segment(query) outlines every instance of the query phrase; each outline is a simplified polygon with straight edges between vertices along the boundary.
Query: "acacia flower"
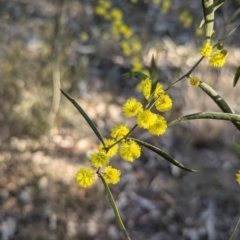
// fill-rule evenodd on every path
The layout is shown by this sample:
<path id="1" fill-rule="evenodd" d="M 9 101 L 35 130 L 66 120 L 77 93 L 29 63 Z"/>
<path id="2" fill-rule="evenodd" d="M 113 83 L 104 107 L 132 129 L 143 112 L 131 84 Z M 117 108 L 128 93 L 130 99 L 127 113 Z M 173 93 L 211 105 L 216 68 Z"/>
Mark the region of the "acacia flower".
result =
<path id="1" fill-rule="evenodd" d="M 157 98 L 162 94 L 164 94 L 164 90 L 162 85 L 159 83 L 157 83 L 156 88 L 154 92 L 154 97 Z"/>
<path id="2" fill-rule="evenodd" d="M 107 154 L 108 157 L 112 157 L 117 153 L 118 149 L 118 144 L 116 144 L 108 150 L 106 154 Z M 104 139 L 105 147 L 109 147 L 113 145 L 116 141 L 113 139 Z M 100 143 L 98 148 L 99 150 L 100 151 L 104 149 L 104 147 L 102 143 Z"/>
<path id="3" fill-rule="evenodd" d="M 169 111 L 172 107 L 172 101 L 169 95 L 165 94 L 162 94 L 158 99 L 156 102 L 155 106 L 158 111 L 163 112 Z"/>
<path id="4" fill-rule="evenodd" d="M 101 6 L 96 6 L 94 10 L 97 15 L 104 16 L 106 13 L 107 15 L 107 12 L 105 8 Z"/>
<path id="5" fill-rule="evenodd" d="M 170 8 L 171 4 L 170 0 L 164 0 L 162 4 L 162 6 L 161 10 L 162 14 L 167 14 Z"/>
<path id="6" fill-rule="evenodd" d="M 198 86 L 200 84 L 200 80 L 196 77 L 194 76 L 190 76 L 190 80 L 189 78 L 190 82 L 190 84 L 194 86 Z"/>
<path id="7" fill-rule="evenodd" d="M 112 17 L 116 20 L 121 20 L 122 18 L 122 13 L 119 9 L 115 8 L 113 8 L 110 13 Z"/>
<path id="8" fill-rule="evenodd" d="M 126 125 L 120 124 L 118 125 L 114 128 L 111 131 L 111 137 L 116 138 L 114 139 L 119 140 L 128 134 L 130 130 L 129 129 Z"/>
<path id="9" fill-rule="evenodd" d="M 132 162 L 137 158 L 139 158 L 141 154 L 141 149 L 140 147 L 134 140 L 130 139 L 122 143 L 120 147 L 119 153 L 122 158 L 127 161 Z"/>
<path id="10" fill-rule="evenodd" d="M 111 184 L 115 184 L 119 182 L 120 181 L 120 177 L 121 173 L 120 170 L 117 169 L 110 166 L 107 166 L 105 169 L 103 176 L 104 180 L 105 178 L 106 183 Z"/>
<path id="11" fill-rule="evenodd" d="M 152 113 L 150 110 L 144 110 L 144 111 L 138 114 L 137 119 L 137 125 L 141 128 L 147 129 L 155 124 L 155 123 L 157 119 L 157 114 Z"/>
<path id="12" fill-rule="evenodd" d="M 213 48 L 210 42 L 206 42 L 200 50 L 201 55 L 205 57 L 209 57 L 211 55 Z"/>
<path id="13" fill-rule="evenodd" d="M 156 135 L 159 135 L 157 136 L 164 134 L 167 128 L 167 122 L 164 117 L 163 117 L 159 115 L 157 117 L 156 123 L 148 129 L 149 133 Z"/>
<path id="14" fill-rule="evenodd" d="M 132 36 L 133 32 L 132 31 L 127 25 L 123 24 L 120 29 L 121 33 L 123 34 L 125 38 L 128 38 Z"/>
<path id="15" fill-rule="evenodd" d="M 79 170 L 76 174 L 76 182 L 77 182 L 79 186 L 86 188 L 90 186 L 94 183 L 95 177 L 95 172 L 91 169 L 87 168 L 83 168 Z"/>
<path id="16" fill-rule="evenodd" d="M 239 173 L 236 174 L 236 181 L 240 184 L 240 171 L 238 171 Z"/>
<path id="17" fill-rule="evenodd" d="M 141 82 L 137 87 L 138 90 L 143 93 L 144 97 L 148 100 L 150 98 L 152 86 L 152 82 L 150 78 L 146 78 L 146 79 L 141 81 Z"/>
<path id="18" fill-rule="evenodd" d="M 129 98 L 123 106 L 123 111 L 125 116 L 128 117 L 132 117 L 143 111 L 143 107 L 141 103 L 134 98 L 131 98 L 130 100 Z"/>
<path id="19" fill-rule="evenodd" d="M 225 50 L 219 50 L 215 52 L 211 55 L 209 62 L 210 66 L 213 67 L 222 67 L 225 63 L 225 58 L 227 54 L 227 51 Z"/>
<path id="20" fill-rule="evenodd" d="M 101 167 L 106 166 L 109 162 L 109 157 L 104 150 L 99 150 L 101 151 L 91 154 L 90 158 L 91 164 L 95 167 Z"/>

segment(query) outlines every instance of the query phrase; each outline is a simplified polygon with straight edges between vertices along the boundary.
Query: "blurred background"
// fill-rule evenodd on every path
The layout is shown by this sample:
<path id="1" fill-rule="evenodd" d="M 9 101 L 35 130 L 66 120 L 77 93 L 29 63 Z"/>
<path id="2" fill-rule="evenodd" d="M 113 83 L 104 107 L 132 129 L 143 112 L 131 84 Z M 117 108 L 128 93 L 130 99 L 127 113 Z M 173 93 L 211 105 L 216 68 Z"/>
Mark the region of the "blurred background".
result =
<path id="1" fill-rule="evenodd" d="M 84 120 L 67 99 L 60 95 L 60 87 L 80 104 L 97 126 L 102 135 L 107 138 L 112 127 L 126 121 L 121 112 L 121 107 L 127 97 L 140 96 L 136 89 L 137 79 L 123 79 L 123 74 L 132 70 L 141 71 L 147 74 L 153 55 L 159 68 L 160 82 L 166 87 L 188 71 L 200 57 L 199 50 L 204 42 L 204 29 L 197 29 L 203 16 L 200 1 L 154 0 L 41 0 L 0 0 L 0 127 L 0 236 L 2 240 L 44 240 L 70 240 L 79 239 L 84 240 L 123 239 L 101 182 L 97 181 L 93 187 L 87 190 L 77 186 L 74 180 L 77 170 L 83 166 L 89 166 L 89 154 L 98 147 L 98 140 Z M 140 130 L 134 131 L 134 136 L 155 145 L 167 152 L 189 168 L 198 169 L 198 173 L 186 173 L 170 165 L 164 159 L 142 148 L 142 157 L 132 164 L 127 163 L 116 157 L 113 165 L 121 169 L 122 173 L 121 183 L 111 188 L 129 234 L 133 240 L 175 240 L 228 239 L 240 214 L 240 188 L 235 179 L 235 175 L 240 168 L 240 153 L 234 150 L 233 139 L 240 144 L 240 135 L 230 122 L 207 120 L 197 120 L 183 123 L 170 128 L 162 137 L 153 137 Z M 236 32 L 224 42 L 229 53 L 226 65 L 221 69 L 211 69 L 206 58 L 193 74 L 211 86 L 223 97 L 236 112 L 240 112 L 239 86 L 233 87 L 233 79 L 236 69 L 240 64 L 240 31 Z M 172 88 L 169 92 L 173 100 L 173 109 L 165 115 L 168 121 L 187 114 L 203 111 L 220 111 L 217 107 L 201 90 L 190 85 L 187 80 L 183 80 Z M 240 2 L 236 0 L 226 1 L 216 14 L 216 40 L 221 38 L 239 24 L 239 20 L 231 22 L 233 14 L 240 6 Z M 237 230 L 234 239 L 240 239 L 240 230 Z M 128 120 L 130 126 L 135 123 Z"/>

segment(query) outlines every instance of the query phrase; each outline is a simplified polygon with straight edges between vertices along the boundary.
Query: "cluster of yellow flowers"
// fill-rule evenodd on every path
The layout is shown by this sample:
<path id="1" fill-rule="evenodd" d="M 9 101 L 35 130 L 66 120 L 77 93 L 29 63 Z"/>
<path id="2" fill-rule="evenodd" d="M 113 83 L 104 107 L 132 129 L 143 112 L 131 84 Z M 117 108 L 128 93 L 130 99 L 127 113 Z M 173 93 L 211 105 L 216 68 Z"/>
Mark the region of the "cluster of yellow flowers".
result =
<path id="1" fill-rule="evenodd" d="M 142 45 L 139 39 L 134 33 L 132 29 L 123 21 L 123 12 L 119 9 L 115 7 L 112 7 L 112 5 L 111 1 L 107 0 L 99 0 L 97 5 L 94 10 L 96 15 L 103 17 L 105 20 L 110 22 L 111 23 L 110 32 L 114 40 L 119 41 L 120 41 L 120 46 L 122 50 L 124 55 L 128 57 L 132 57 L 133 71 L 138 71 L 142 69 L 142 58 L 140 52 L 141 48 L 142 50 Z M 109 33 L 105 31 L 102 35 L 103 40 L 108 40 L 109 38 Z M 135 3 L 138 1 L 134 1 L 131 3 Z"/>
<path id="2" fill-rule="evenodd" d="M 236 174 L 236 179 L 239 184 L 240 184 L 240 170 L 239 173 Z"/>
<path id="3" fill-rule="evenodd" d="M 187 28 L 188 28 L 192 25 L 193 19 L 189 12 L 190 11 L 184 10 L 184 12 L 183 10 L 179 16 L 179 20 L 182 22 L 184 27 Z"/>
<path id="4" fill-rule="evenodd" d="M 200 50 L 201 55 L 205 57 L 210 57 L 209 61 L 209 65 L 212 67 L 220 67 L 224 66 L 224 65 L 226 61 L 227 51 L 224 49 L 219 49 L 214 52 L 213 51 L 213 47 L 209 41 L 207 41 Z"/>
<path id="5" fill-rule="evenodd" d="M 162 4 L 161 13 L 163 14 L 167 14 L 169 11 L 171 5 L 171 1 L 169 0 L 163 0 Z"/>
<path id="6" fill-rule="evenodd" d="M 160 112 L 166 112 L 172 108 L 172 101 L 169 95 L 164 92 L 163 86 L 158 82 L 154 90 L 151 78 L 146 78 L 138 85 L 138 89 L 148 101 L 147 105 L 144 107 L 141 102 L 134 98 L 127 99 L 122 108 L 123 112 L 126 117 L 136 117 L 136 126 L 134 127 L 130 130 L 128 126 L 124 124 L 119 124 L 111 129 L 111 139 L 104 139 L 104 145 L 99 143 L 98 151 L 90 155 L 90 163 L 94 168 L 98 168 L 97 173 L 99 173 L 99 168 L 105 167 L 103 174 L 102 172 L 103 177 L 108 184 L 115 184 L 119 182 L 121 173 L 120 170 L 116 169 L 109 165 L 111 157 L 115 156 L 118 152 L 121 158 L 126 161 L 131 162 L 140 157 L 141 153 L 141 149 L 137 142 L 130 138 L 130 134 L 137 125 L 139 127 L 148 130 L 149 134 L 160 135 L 164 134 L 167 128 L 167 122 L 164 117 L 159 114 L 154 113 L 150 110 L 155 106 L 156 110 Z M 77 173 L 76 180 L 79 185 L 83 187 L 89 187 L 94 183 L 96 172 L 89 168 L 82 168 Z"/>
<path id="7" fill-rule="evenodd" d="M 82 42 L 86 42 L 89 38 L 89 36 L 87 32 L 86 31 L 82 31 L 80 34 L 80 38 Z"/>
<path id="8" fill-rule="evenodd" d="M 156 5 L 161 5 L 160 8 L 161 13 L 163 14 L 167 14 L 169 11 L 171 4 L 171 0 L 152 0 L 152 2 Z"/>

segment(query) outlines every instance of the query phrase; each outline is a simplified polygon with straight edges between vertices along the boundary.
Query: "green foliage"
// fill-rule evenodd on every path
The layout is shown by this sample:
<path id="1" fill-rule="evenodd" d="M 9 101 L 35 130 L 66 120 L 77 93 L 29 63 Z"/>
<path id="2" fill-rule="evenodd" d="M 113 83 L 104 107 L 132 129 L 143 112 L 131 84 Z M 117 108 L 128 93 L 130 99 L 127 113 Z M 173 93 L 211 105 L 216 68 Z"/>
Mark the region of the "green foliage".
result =
<path id="1" fill-rule="evenodd" d="M 239 66 L 236 71 L 234 76 L 233 87 L 235 87 L 239 79 L 240 75 L 240 66 Z"/>

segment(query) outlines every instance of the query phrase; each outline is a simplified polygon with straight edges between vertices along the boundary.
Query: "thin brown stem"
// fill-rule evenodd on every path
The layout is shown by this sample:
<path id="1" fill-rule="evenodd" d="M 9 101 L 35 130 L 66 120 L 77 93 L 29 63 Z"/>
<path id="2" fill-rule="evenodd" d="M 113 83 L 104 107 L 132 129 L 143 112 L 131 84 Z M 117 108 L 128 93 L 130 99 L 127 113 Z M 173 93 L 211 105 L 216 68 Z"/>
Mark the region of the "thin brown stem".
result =
<path id="1" fill-rule="evenodd" d="M 168 87 L 164 90 L 167 91 L 178 82 L 182 80 L 186 77 L 190 77 L 189 76 L 201 62 L 204 58 L 204 56 L 202 56 L 195 64 L 189 71 L 173 83 Z"/>

